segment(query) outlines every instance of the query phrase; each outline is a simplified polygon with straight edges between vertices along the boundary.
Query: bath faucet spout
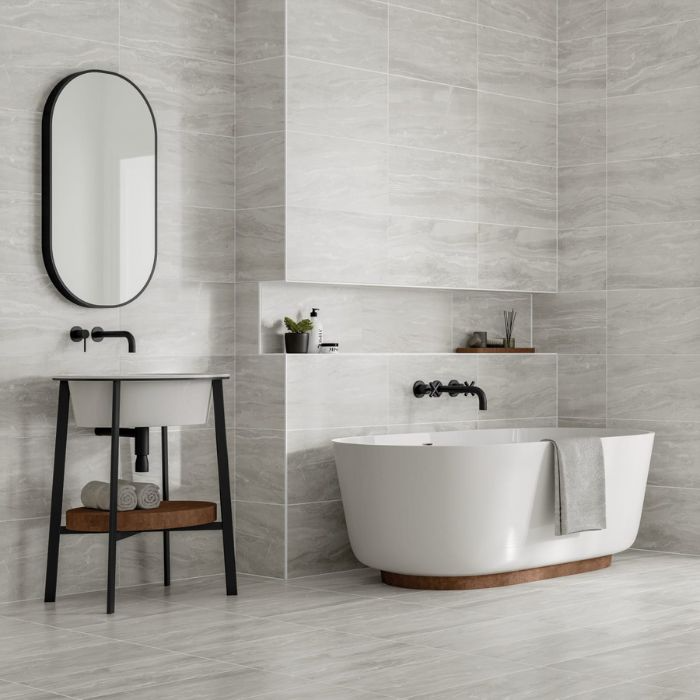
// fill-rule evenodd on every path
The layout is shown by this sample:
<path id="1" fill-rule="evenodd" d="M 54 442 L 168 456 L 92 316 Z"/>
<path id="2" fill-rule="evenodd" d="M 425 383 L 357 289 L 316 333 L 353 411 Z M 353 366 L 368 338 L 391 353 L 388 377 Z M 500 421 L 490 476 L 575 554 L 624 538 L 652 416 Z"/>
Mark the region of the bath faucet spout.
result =
<path id="1" fill-rule="evenodd" d="M 421 380 L 417 381 L 413 384 L 413 393 L 416 398 L 422 398 L 426 396 L 433 397 L 439 397 L 443 394 L 446 393 L 453 397 L 462 395 L 466 396 L 473 395 L 477 397 L 479 402 L 479 410 L 483 411 L 487 411 L 487 401 L 485 393 L 480 387 L 476 386 L 474 381 L 470 382 L 463 382 L 453 379 L 447 384 L 443 384 L 441 381 L 437 380 L 426 383 Z"/>

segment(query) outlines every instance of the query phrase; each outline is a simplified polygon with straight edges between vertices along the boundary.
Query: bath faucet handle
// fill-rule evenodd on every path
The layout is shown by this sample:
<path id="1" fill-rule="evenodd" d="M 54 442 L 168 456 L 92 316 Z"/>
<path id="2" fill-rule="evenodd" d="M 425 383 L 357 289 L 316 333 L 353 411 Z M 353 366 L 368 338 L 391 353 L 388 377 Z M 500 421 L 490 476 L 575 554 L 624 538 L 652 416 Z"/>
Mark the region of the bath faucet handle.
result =
<path id="1" fill-rule="evenodd" d="M 439 380 L 435 380 L 428 384 L 429 390 L 429 397 L 440 397 L 440 390 L 443 384 Z"/>

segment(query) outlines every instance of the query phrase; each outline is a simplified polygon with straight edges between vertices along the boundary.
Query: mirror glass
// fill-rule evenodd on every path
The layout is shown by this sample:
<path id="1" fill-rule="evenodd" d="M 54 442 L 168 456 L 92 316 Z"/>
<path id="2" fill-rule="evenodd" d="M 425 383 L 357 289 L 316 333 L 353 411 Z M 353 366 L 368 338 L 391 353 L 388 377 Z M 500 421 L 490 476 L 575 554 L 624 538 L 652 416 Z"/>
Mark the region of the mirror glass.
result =
<path id="1" fill-rule="evenodd" d="M 156 257 L 156 126 L 150 106 L 138 88 L 121 75 L 102 71 L 88 71 L 69 76 L 55 87 L 45 106 L 43 126 L 43 254 L 48 273 L 61 293 L 75 303 L 85 306 L 113 307 L 129 303 L 145 289 L 153 273 Z"/>

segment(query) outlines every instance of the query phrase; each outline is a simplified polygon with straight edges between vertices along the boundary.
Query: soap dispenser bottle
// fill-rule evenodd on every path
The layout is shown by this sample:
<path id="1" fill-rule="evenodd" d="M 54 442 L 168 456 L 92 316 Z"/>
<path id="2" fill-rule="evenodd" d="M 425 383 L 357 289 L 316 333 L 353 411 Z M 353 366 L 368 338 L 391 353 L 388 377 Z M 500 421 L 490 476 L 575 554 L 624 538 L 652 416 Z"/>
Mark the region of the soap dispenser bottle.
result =
<path id="1" fill-rule="evenodd" d="M 312 308 L 312 311 L 310 315 L 313 323 L 313 327 L 309 349 L 309 353 L 316 353 L 320 352 L 320 346 L 323 341 L 323 326 L 319 316 L 319 308 Z"/>

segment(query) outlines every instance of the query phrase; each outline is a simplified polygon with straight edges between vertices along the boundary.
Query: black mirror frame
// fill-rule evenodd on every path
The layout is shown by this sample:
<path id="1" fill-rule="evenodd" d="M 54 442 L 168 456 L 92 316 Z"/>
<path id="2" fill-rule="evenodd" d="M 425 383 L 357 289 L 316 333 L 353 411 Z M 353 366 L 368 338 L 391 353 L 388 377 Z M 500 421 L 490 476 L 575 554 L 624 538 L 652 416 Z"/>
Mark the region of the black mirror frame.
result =
<path id="1" fill-rule="evenodd" d="M 155 272 L 158 250 L 158 134 L 154 112 L 144 93 L 134 82 L 117 72 L 98 69 L 89 69 L 68 75 L 53 88 L 45 103 L 42 119 L 42 171 L 41 175 L 42 185 L 42 255 L 47 274 L 56 288 L 66 299 L 80 306 L 92 308 L 115 308 L 127 305 L 137 299 L 149 285 Z M 155 187 L 154 252 L 153 265 L 149 276 L 141 290 L 131 298 L 119 304 L 93 304 L 76 296 L 62 280 L 54 262 L 52 247 L 52 126 L 54 108 L 64 88 L 76 78 L 89 73 L 100 73 L 115 76 L 130 84 L 141 96 L 149 111 L 154 128 L 154 183 Z"/>

